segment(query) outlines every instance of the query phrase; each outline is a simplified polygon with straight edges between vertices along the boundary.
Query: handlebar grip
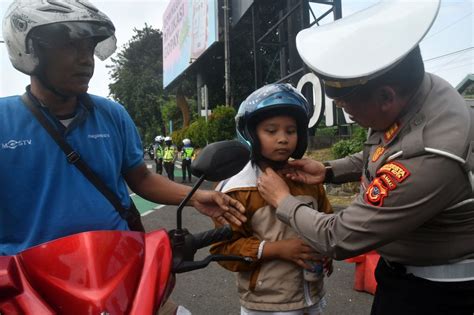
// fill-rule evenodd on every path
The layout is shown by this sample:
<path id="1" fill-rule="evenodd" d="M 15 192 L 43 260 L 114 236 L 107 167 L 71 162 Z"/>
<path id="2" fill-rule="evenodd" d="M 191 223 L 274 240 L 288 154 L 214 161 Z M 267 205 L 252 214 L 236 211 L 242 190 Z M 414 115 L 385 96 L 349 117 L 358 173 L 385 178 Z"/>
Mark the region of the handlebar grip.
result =
<path id="1" fill-rule="evenodd" d="M 213 229 L 193 235 L 194 238 L 193 243 L 193 247 L 196 251 L 201 248 L 206 247 L 212 244 L 220 241 L 227 240 L 231 239 L 233 234 L 232 229 L 230 225 L 225 225 L 217 229 Z"/>

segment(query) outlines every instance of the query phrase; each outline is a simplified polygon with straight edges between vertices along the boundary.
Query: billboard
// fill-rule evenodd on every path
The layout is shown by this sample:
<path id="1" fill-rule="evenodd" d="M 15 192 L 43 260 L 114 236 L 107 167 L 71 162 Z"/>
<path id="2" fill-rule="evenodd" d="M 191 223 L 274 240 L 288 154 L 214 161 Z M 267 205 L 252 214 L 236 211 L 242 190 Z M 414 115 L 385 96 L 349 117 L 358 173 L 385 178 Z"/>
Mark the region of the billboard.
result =
<path id="1" fill-rule="evenodd" d="M 218 11 L 217 0 L 171 0 L 168 5 L 163 15 L 163 85 L 165 88 L 208 48 L 218 40 Z"/>

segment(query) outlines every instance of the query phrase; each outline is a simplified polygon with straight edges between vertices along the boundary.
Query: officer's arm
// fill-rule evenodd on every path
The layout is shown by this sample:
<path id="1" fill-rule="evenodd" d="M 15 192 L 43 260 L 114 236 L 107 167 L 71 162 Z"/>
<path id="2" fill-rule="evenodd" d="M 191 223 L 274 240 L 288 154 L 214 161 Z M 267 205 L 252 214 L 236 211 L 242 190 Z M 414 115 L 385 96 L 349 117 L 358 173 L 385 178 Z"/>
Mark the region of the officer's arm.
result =
<path id="1" fill-rule="evenodd" d="M 461 167 L 455 161 L 438 156 L 424 155 L 412 159 L 395 161 L 400 168 L 386 163 L 386 169 L 377 176 L 372 182 L 368 183 L 364 193 L 359 195 L 351 205 L 336 214 L 325 214 L 315 211 L 293 197 L 289 196 L 278 205 L 277 212 L 279 219 L 295 228 L 316 250 L 338 259 L 343 259 L 367 252 L 399 238 L 429 221 L 449 206 L 461 201 L 469 197 L 459 193 L 460 191 L 469 192 L 469 182 Z"/>

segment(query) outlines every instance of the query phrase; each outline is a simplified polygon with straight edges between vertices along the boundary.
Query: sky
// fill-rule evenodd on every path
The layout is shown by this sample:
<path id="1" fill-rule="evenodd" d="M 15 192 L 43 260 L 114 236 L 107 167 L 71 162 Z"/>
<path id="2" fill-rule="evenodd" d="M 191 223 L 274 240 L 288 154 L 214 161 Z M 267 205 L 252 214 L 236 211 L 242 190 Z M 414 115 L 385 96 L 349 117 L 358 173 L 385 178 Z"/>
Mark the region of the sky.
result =
<path id="1" fill-rule="evenodd" d="M 473 20 L 474 0 L 444 0 L 441 4 L 441 8 L 437 18 L 430 31 L 420 44 L 426 70 L 442 77 L 456 87 L 467 75 L 474 72 L 474 24 Z M 94 0 L 90 1 L 110 17 L 116 26 L 117 52 L 121 51 L 134 35 L 134 29 L 142 29 L 146 24 L 159 29 L 163 27 L 162 15 L 170 0 Z M 29 84 L 29 77 L 14 69 L 9 60 L 5 45 L 0 42 L 0 97 L 11 95 L 22 94 L 26 85 Z M 89 93 L 105 96 L 109 95 L 108 85 L 111 81 L 109 71 L 106 66 L 112 64 L 110 59 L 103 61 L 96 59 L 96 66 L 94 76 L 90 83 Z M 343 17 L 363 9 L 377 2 L 376 0 L 342 0 Z M 0 15 L 1 19 L 12 0 L 0 0 Z M 415 1 L 427 1 L 425 0 L 411 0 Z M 4 38 L 0 34 L 0 39 Z"/>

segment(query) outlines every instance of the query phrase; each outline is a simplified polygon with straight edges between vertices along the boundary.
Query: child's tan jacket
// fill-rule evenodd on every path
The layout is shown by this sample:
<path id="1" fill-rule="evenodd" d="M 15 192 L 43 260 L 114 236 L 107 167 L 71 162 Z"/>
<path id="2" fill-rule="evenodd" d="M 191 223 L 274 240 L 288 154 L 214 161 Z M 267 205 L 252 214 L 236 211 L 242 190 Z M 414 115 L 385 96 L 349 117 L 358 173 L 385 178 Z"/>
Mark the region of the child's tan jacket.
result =
<path id="1" fill-rule="evenodd" d="M 324 294 L 323 282 L 306 282 L 303 278 L 303 269 L 294 263 L 281 260 L 257 261 L 257 253 L 260 242 L 264 240 L 268 242 L 298 237 L 294 230 L 289 226 L 279 221 L 275 214 L 275 209 L 266 203 L 257 190 L 256 182 L 261 170 L 255 165 L 249 162 L 241 172 L 233 177 L 220 183 L 216 189 L 221 191 L 240 201 L 246 209 L 247 222 L 240 227 L 233 226 L 234 234 L 232 240 L 219 243 L 212 246 L 211 253 L 217 254 L 247 256 L 252 258 L 256 261 L 251 264 L 236 262 L 219 262 L 223 267 L 232 271 L 237 271 L 237 282 L 241 305 L 249 309 L 272 311 L 285 311 L 299 309 L 317 303 Z M 313 208 L 326 213 L 331 213 L 332 209 L 326 196 L 325 191 L 322 185 L 308 185 L 294 182 L 287 180 L 292 195 L 308 204 Z"/>

